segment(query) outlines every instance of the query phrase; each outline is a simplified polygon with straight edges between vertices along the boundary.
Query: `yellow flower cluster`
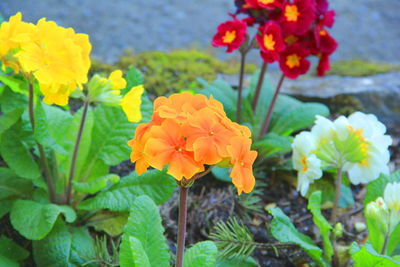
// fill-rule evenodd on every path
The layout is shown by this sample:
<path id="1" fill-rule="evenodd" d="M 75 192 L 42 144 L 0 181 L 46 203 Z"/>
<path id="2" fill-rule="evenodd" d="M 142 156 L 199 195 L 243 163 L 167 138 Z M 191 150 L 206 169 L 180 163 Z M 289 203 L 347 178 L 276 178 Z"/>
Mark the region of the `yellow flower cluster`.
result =
<path id="1" fill-rule="evenodd" d="M 72 28 L 65 28 L 58 26 L 54 21 L 48 21 L 44 18 L 39 20 L 37 24 L 26 23 L 22 21 L 21 13 L 17 13 L 7 22 L 2 23 L 0 29 L 0 57 L 3 67 L 11 67 L 17 73 L 21 71 L 28 77 L 34 77 L 39 84 L 41 92 L 44 94 L 44 103 L 49 104 L 66 105 L 70 94 L 77 88 L 82 89 L 82 84 L 87 83 L 87 75 L 91 64 L 89 55 L 91 50 L 91 46 L 88 35 L 76 33 Z"/>

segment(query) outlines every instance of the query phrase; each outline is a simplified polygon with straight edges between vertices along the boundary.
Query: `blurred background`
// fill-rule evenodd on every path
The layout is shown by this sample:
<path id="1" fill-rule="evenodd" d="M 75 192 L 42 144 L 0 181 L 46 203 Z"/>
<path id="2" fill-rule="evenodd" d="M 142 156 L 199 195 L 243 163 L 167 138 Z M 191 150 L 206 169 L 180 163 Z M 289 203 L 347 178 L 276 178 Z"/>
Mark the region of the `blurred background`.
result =
<path id="1" fill-rule="evenodd" d="M 209 49 L 210 41 L 218 24 L 228 19 L 227 12 L 234 12 L 234 0 L 148 0 L 144 1 L 134 0 L 1 0 L 0 5 L 0 11 L 6 18 L 22 10 L 24 19 L 31 22 L 35 22 L 43 16 L 63 26 L 71 26 L 79 32 L 88 33 L 93 44 L 93 55 L 98 58 L 110 62 L 115 62 L 125 49 L 132 49 L 136 52 L 152 50 L 165 50 L 194 47 Z M 338 41 L 340 45 L 333 57 L 334 60 L 359 59 L 390 62 L 396 63 L 400 62 L 400 0 L 330 0 L 330 6 L 337 12 L 336 23 L 331 33 Z M 217 49 L 219 56 L 224 55 L 223 49 Z"/>

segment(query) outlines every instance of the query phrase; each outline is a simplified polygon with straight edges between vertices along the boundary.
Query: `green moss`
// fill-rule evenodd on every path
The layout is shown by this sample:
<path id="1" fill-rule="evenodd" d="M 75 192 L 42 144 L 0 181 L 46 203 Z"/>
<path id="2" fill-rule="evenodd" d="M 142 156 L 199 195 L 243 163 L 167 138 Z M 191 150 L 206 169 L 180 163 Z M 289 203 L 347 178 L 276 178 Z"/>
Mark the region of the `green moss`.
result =
<path id="1" fill-rule="evenodd" d="M 117 69 L 117 67 L 111 64 L 108 64 L 100 61 L 100 60 L 93 58 L 91 60 L 91 66 L 89 74 L 90 77 L 97 73 L 104 74 L 106 76 L 111 72 Z"/>
<path id="2" fill-rule="evenodd" d="M 346 61 L 340 61 L 333 63 L 331 69 L 327 74 L 330 75 L 349 76 L 358 77 L 369 76 L 378 74 L 391 72 L 400 70 L 400 65 L 395 65 L 386 63 L 372 62 L 365 61 L 361 60 L 350 60 Z"/>
<path id="3" fill-rule="evenodd" d="M 210 82 L 216 78 L 217 73 L 232 74 L 239 72 L 239 64 L 234 61 L 221 61 L 206 53 L 195 50 L 178 50 L 170 52 L 153 51 L 134 54 L 131 52 L 126 52 L 115 65 L 119 68 L 125 70 L 131 65 L 135 66 L 143 72 L 145 76 L 145 86 L 146 90 L 153 94 L 160 95 L 194 88 L 198 86 L 196 78 L 200 77 Z M 248 64 L 246 67 L 246 72 L 252 72 L 256 69 L 255 65 Z"/>
<path id="4" fill-rule="evenodd" d="M 363 105 L 362 104 L 359 100 L 352 96 L 348 95 L 337 95 L 336 97 L 330 98 L 327 104 L 329 106 L 331 113 L 336 114 L 338 114 L 348 116 L 356 111 L 363 111 L 364 109 Z"/>

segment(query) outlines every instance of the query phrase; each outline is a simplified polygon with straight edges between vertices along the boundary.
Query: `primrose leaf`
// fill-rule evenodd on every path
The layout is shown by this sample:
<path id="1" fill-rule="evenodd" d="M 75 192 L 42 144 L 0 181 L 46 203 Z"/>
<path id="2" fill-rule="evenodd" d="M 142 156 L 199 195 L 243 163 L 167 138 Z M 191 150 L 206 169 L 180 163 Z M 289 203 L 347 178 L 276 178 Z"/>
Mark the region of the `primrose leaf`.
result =
<path id="1" fill-rule="evenodd" d="M 282 242 L 289 242 L 294 243 L 300 246 L 318 265 L 323 266 L 328 266 L 328 264 L 323 260 L 322 255 L 322 250 L 312 242 L 311 238 L 299 232 L 291 222 L 289 218 L 284 214 L 280 208 L 274 208 L 269 210 L 270 214 L 274 217 L 271 223 L 271 232 L 274 237 L 278 240 Z"/>
<path id="2" fill-rule="evenodd" d="M 9 238 L 3 236 L 1 237 L 0 238 L 0 256 L 1 256 L 5 257 L 14 261 L 20 262 L 27 258 L 29 256 L 29 252 L 25 249 L 21 247 Z M 0 265 L 0 266 L 4 266 L 5 265 Z M 1 264 L 1 259 L 0 262 Z"/>
<path id="3" fill-rule="evenodd" d="M 284 154 L 290 151 L 291 151 L 291 149 L 292 137 L 284 136 L 280 136 L 274 133 L 269 133 L 258 141 L 254 143 L 253 144 L 253 148 L 258 150 L 259 151 L 259 155 L 261 155 L 265 158 L 271 157 L 272 156 Z"/>
<path id="4" fill-rule="evenodd" d="M 321 202 L 322 198 L 321 195 L 321 191 L 314 191 L 310 196 L 308 200 L 308 208 L 313 215 L 313 222 L 316 224 L 320 231 L 323 240 L 324 252 L 325 255 L 328 262 L 330 262 L 331 258 L 334 253 L 332 245 L 330 239 L 330 232 L 332 228 L 332 227 L 322 214 L 321 211 Z"/>
<path id="5" fill-rule="evenodd" d="M 133 87 L 141 85 L 145 84 L 144 83 L 144 78 L 143 74 L 140 70 L 133 66 L 130 66 L 126 74 L 126 76 L 125 78 L 127 82 L 127 84 L 126 88 L 129 90 Z"/>
<path id="6" fill-rule="evenodd" d="M 1 255 L 0 256 L 0 266 L 11 267 L 19 267 L 19 266 L 18 262 L 15 261 Z"/>
<path id="7" fill-rule="evenodd" d="M 377 253 L 374 249 L 370 243 L 366 243 L 361 249 L 356 242 L 353 242 L 350 249 L 350 252 L 354 261 L 354 267 L 377 266 L 394 267 L 400 265 L 400 261 L 397 261 L 388 256 Z"/>
<path id="8" fill-rule="evenodd" d="M 45 204 L 27 200 L 17 200 L 14 204 L 11 210 L 10 219 L 13 226 L 19 233 L 28 239 L 33 240 L 39 240 L 44 238 L 51 230 L 58 217 L 62 213 L 65 217 L 67 222 L 71 222 L 75 221 L 76 217 L 75 211 L 68 206 L 63 206 L 52 204 Z"/>
<path id="9" fill-rule="evenodd" d="M 219 180 L 225 182 L 231 182 L 232 180 L 232 178 L 230 176 L 229 169 L 227 168 L 223 168 L 216 166 L 214 167 L 213 167 L 211 171 L 214 177 Z"/>
<path id="10" fill-rule="evenodd" d="M 259 266 L 257 262 L 251 257 L 249 257 L 246 259 L 242 259 L 237 257 L 233 258 L 228 258 L 224 257 L 226 258 L 217 258 L 216 267 L 255 267 Z"/>
<path id="11" fill-rule="evenodd" d="M 142 265 L 137 265 L 139 260 L 145 264 L 147 264 L 146 255 L 149 265 L 143 265 L 144 266 L 150 266 L 165 267 L 169 266 L 170 255 L 166 240 L 163 234 L 164 230 L 161 223 L 161 219 L 158 208 L 151 198 L 147 196 L 140 196 L 134 199 L 127 223 L 124 230 L 123 243 L 121 246 L 123 253 L 121 253 L 120 262 L 122 267 L 127 266 L 132 266 L 132 263 L 136 263 L 133 266 L 141 267 Z"/>
<path id="12" fill-rule="evenodd" d="M 73 184 L 75 190 L 79 192 L 91 194 L 94 194 L 105 188 L 109 184 L 115 184 L 119 182 L 120 178 L 118 175 L 114 174 L 109 174 L 104 176 L 103 176 L 96 179 L 92 181 L 86 182 L 78 182 L 74 181 Z"/>
<path id="13" fill-rule="evenodd" d="M 146 195 L 153 199 L 157 205 L 162 204 L 170 198 L 175 190 L 176 184 L 175 180 L 164 171 L 154 170 L 150 170 L 140 176 L 133 171 L 129 176 L 123 177 L 119 183 L 112 186 L 107 191 L 101 192 L 94 197 L 81 202 L 78 206 L 79 209 L 87 210 L 98 209 L 108 209 L 112 211 L 128 211 L 134 201 L 135 197 L 142 195 Z"/>
<path id="14" fill-rule="evenodd" d="M 94 227 L 96 231 L 103 231 L 107 233 L 109 235 L 113 237 L 120 235 L 123 231 L 123 229 L 127 222 L 129 213 L 125 212 L 121 213 L 122 212 L 113 212 L 105 210 L 102 211 L 97 213 L 92 217 L 90 219 L 87 224 L 88 226 L 92 226 Z"/>
<path id="15" fill-rule="evenodd" d="M 26 179 L 20 178 L 10 169 L 6 168 L 0 168 L 0 200 L 14 196 L 17 197 L 31 197 L 33 187 L 32 182 Z"/>
<path id="16" fill-rule="evenodd" d="M 184 256 L 183 265 L 185 267 L 214 267 L 216 263 L 216 259 L 218 252 L 216 245 L 211 241 L 204 241 L 195 244 L 185 252 Z"/>
<path id="17" fill-rule="evenodd" d="M 368 189 L 363 202 L 365 207 L 368 203 L 369 203 L 376 200 L 378 197 L 383 196 L 384 190 L 387 184 L 390 183 L 396 182 L 400 182 L 400 170 L 398 170 L 393 173 L 389 175 L 382 174 L 379 178 L 375 180 L 370 182 L 366 187 Z"/>
<path id="18" fill-rule="evenodd" d="M 12 126 L 18 121 L 22 114 L 24 110 L 25 109 L 20 108 L 11 111 L 0 116 L 0 137 L 1 135 L 1 134 Z"/>
<path id="19" fill-rule="evenodd" d="M 5 73 L 0 72 L 0 82 L 8 86 L 13 92 L 21 94 L 27 94 L 27 91 L 28 85 L 26 80 L 14 76 L 10 76 L 3 74 Z"/>

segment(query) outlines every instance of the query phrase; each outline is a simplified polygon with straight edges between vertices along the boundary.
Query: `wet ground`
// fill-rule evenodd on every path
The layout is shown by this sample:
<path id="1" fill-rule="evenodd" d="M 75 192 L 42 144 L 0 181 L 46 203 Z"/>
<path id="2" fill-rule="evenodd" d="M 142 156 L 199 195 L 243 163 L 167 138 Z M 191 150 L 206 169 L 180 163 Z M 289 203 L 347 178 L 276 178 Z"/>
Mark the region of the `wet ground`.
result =
<path id="1" fill-rule="evenodd" d="M 89 34 L 94 47 L 93 54 L 97 57 L 110 62 L 115 61 L 124 49 L 132 48 L 136 51 L 155 50 L 167 50 L 195 46 L 206 49 L 210 47 L 210 41 L 217 25 L 228 18 L 227 13 L 234 11 L 233 0 L 148 0 L 144 1 L 134 0 L 2 0 L 0 4 L 0 12 L 7 17 L 21 10 L 26 20 L 34 22 L 43 16 L 53 20 L 64 26 L 74 27 L 77 31 Z M 331 5 L 337 12 L 337 22 L 332 31 L 334 36 L 338 39 L 340 46 L 333 58 L 337 60 L 353 58 L 393 62 L 400 62 L 400 54 L 398 50 L 400 46 L 400 16 L 397 10 L 400 10 L 400 1 L 396 0 L 377 1 L 373 0 L 331 0 Z M 223 56 L 223 49 L 216 49 L 217 54 Z"/>

